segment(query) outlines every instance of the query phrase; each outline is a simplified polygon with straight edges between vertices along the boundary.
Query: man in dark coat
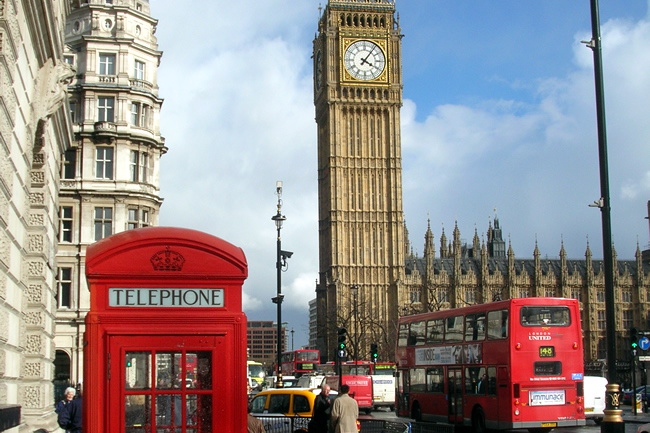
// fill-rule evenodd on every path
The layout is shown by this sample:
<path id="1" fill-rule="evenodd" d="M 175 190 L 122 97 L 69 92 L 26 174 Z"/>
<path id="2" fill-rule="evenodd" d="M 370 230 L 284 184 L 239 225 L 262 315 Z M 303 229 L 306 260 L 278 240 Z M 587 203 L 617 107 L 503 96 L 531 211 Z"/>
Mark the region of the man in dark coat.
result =
<path id="1" fill-rule="evenodd" d="M 315 397 L 313 415 L 311 420 L 308 425 L 308 433 L 327 433 L 329 424 L 331 407 L 329 399 L 330 386 L 323 383 L 320 394 Z"/>
<path id="2" fill-rule="evenodd" d="M 78 398 L 70 401 L 64 406 L 58 415 L 58 425 L 68 433 L 82 433 L 82 398 Z"/>

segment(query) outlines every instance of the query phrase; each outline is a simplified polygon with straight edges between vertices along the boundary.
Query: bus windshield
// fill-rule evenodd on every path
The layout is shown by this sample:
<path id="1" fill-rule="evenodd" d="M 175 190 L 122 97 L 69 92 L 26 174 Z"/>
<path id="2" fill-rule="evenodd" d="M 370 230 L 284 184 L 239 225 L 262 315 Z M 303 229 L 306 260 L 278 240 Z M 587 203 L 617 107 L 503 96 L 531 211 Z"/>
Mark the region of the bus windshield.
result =
<path id="1" fill-rule="evenodd" d="M 249 363 L 248 366 L 248 370 L 249 376 L 254 378 L 261 377 L 263 378 L 265 376 L 262 364 L 253 364 Z"/>

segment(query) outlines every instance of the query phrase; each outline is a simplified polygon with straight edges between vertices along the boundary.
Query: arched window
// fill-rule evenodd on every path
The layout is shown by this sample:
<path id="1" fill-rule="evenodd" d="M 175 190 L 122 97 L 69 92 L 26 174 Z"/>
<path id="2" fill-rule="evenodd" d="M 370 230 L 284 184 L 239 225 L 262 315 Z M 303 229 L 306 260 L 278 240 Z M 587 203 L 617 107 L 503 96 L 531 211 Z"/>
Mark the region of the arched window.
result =
<path id="1" fill-rule="evenodd" d="M 64 398 L 64 391 L 71 384 L 70 380 L 71 374 L 71 365 L 70 356 L 65 351 L 57 350 L 55 355 L 54 366 L 54 378 L 53 382 L 54 386 L 54 404 Z"/>

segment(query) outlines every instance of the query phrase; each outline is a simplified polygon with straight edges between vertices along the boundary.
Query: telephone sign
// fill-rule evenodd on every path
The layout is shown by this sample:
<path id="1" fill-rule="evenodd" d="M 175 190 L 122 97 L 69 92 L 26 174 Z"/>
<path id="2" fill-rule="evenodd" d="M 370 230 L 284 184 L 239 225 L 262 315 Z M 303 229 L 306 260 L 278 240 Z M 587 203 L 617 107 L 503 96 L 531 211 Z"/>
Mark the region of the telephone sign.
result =
<path id="1" fill-rule="evenodd" d="M 643 336 L 643 337 L 639 339 L 639 345 L 640 349 L 644 350 L 648 350 L 649 347 L 650 349 L 650 339 L 646 338 L 648 337 Z"/>

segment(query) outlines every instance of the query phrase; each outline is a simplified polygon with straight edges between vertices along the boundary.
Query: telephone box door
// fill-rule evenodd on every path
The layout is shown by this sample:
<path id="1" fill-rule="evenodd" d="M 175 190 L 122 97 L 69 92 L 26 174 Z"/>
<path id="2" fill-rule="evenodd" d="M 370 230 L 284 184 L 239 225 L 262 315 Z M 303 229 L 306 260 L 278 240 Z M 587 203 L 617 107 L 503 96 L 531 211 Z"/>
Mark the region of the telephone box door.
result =
<path id="1" fill-rule="evenodd" d="M 219 407 L 212 377 L 229 361 L 223 349 L 226 345 L 224 336 L 175 336 L 110 336 L 109 341 L 108 366 L 109 390 L 108 403 L 111 416 L 109 420 L 109 432 L 124 433 L 211 433 Z"/>

